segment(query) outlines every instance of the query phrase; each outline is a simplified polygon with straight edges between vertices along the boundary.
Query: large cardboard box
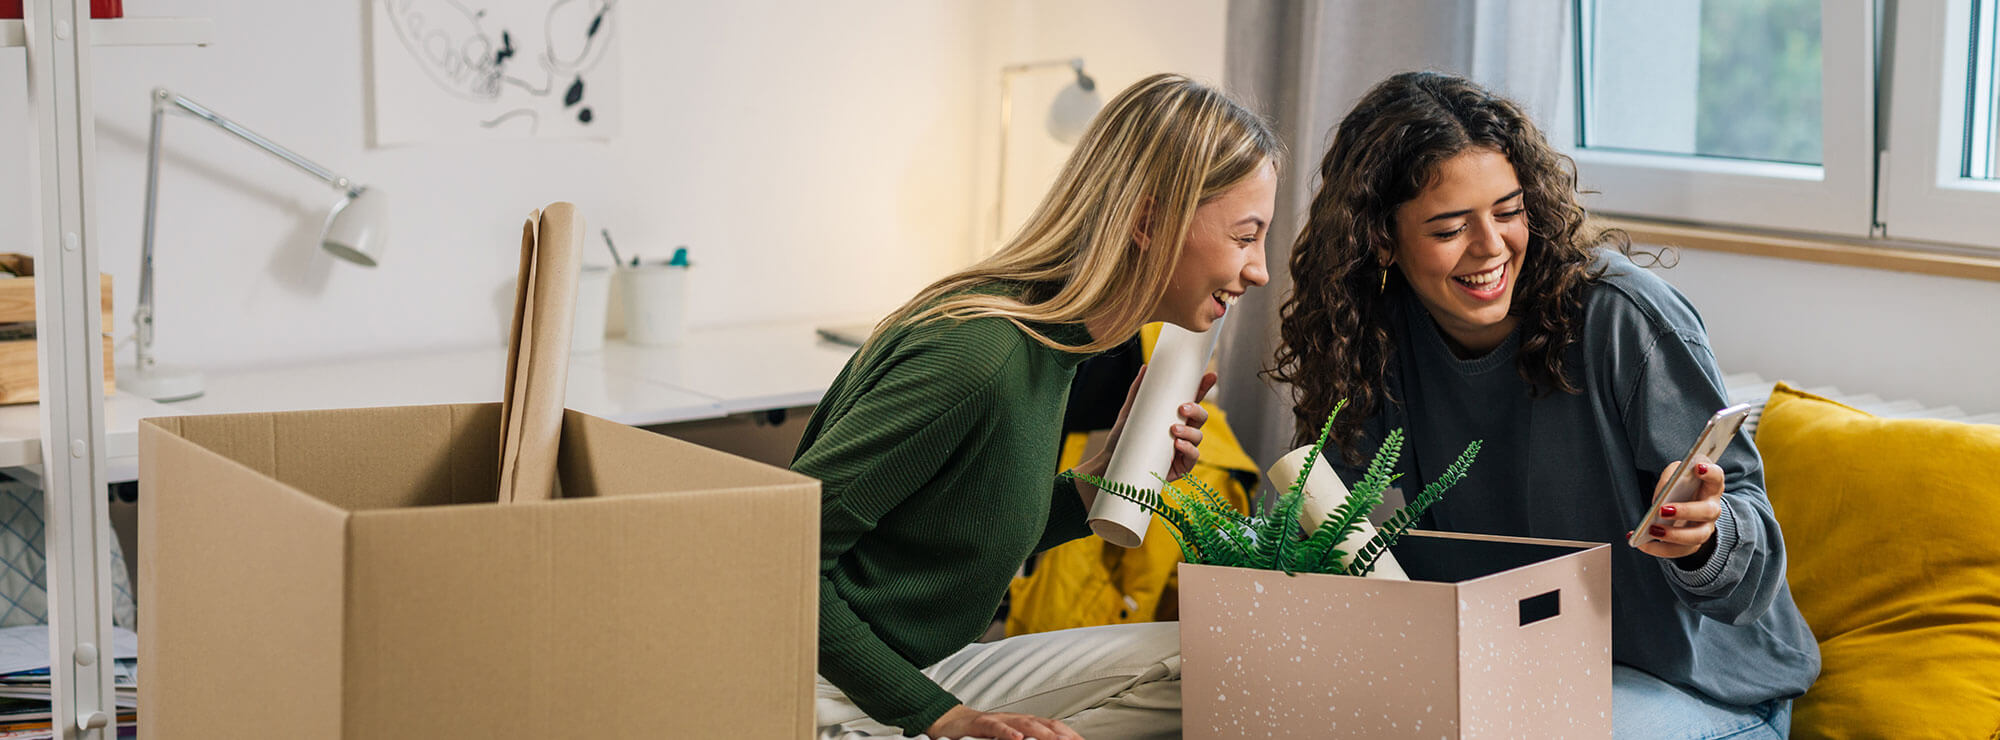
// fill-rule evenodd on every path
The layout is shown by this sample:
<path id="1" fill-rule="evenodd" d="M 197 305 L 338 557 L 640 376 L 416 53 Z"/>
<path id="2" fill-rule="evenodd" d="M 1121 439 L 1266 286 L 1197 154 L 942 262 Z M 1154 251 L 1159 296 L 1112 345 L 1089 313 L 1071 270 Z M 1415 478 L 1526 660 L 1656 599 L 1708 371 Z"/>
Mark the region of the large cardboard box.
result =
<path id="1" fill-rule="evenodd" d="M 1288 576 L 1279 572 L 1182 564 L 1180 574 L 1182 624 L 1184 727 L 1185 738 L 1298 737 L 1421 738 L 1425 740 L 1611 737 L 1611 603 L 1609 546 L 1591 543 L 1412 531 L 1392 549 L 1412 581 L 1321 575 Z"/>
<path id="2" fill-rule="evenodd" d="M 563 415 L 558 478 L 562 499 L 497 505 L 498 403 L 149 419 L 141 429 L 141 731 L 148 738 L 803 738 L 811 735 L 817 634 L 818 481 L 570 410 Z"/>

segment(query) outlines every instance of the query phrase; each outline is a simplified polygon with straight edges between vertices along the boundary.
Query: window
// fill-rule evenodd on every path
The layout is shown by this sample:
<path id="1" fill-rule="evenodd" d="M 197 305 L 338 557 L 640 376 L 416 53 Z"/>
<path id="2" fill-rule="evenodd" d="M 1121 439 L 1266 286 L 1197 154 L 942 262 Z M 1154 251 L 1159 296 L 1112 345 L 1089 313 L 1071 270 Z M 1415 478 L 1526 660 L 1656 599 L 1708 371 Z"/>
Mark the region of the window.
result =
<path id="1" fill-rule="evenodd" d="M 1992 215 L 2000 211 L 2000 170 L 1995 161 L 2000 139 L 1996 134 L 1996 17 L 2000 12 L 1994 0 L 1899 2 L 1893 41 L 1895 59 L 1887 105 L 1889 136 L 1883 163 L 1882 215 L 1888 237 L 1993 249 L 2000 248 L 2000 231 L 1993 227 Z"/>
<path id="2" fill-rule="evenodd" d="M 1880 238 L 2000 251 L 2000 235 L 1989 216 L 2000 211 L 2000 0 L 1714 0 L 1661 3 L 1644 0 L 1575 0 L 1572 9 L 1574 94 L 1564 94 L 1566 119 L 1550 133 L 1576 159 L 1588 206 L 1608 214 L 1861 238 Z"/>
<path id="3" fill-rule="evenodd" d="M 1961 176 L 1992 181 L 2000 178 L 2000 136 L 2000 117 L 1995 114 L 1996 106 L 2000 106 L 2000 86 L 1995 85 L 1995 73 L 2000 70 L 2000 64 L 1996 61 L 1996 31 L 2000 31 L 2000 8 L 1989 2 L 1974 2 L 1964 12 L 1970 12 L 1968 59 L 1968 98 L 1964 101 L 1965 135 L 1966 145 L 1961 164 Z"/>
<path id="4" fill-rule="evenodd" d="M 1821 24 L 1818 0 L 1763 0 L 1759 2 L 1662 3 L 1596 2 L 1585 45 L 1583 147 L 1603 151 L 1629 151 L 1813 165 L 1822 165 Z"/>
<path id="5" fill-rule="evenodd" d="M 1868 3 L 1851 0 L 1720 0 L 1660 3 L 1647 0 L 1576 0 L 1575 13 L 1575 132 L 1565 143 L 1577 162 L 1590 207 L 1606 213 L 1867 237 L 1873 225 L 1874 124 L 1872 114 L 1874 17 Z"/>

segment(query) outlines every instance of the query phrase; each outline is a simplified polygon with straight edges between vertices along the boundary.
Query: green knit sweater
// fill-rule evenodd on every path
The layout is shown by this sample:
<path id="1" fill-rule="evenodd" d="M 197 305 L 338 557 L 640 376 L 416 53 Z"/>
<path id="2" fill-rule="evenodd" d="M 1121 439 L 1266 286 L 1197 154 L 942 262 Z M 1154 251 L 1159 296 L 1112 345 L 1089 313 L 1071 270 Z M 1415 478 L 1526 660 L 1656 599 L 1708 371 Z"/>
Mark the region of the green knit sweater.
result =
<path id="1" fill-rule="evenodd" d="M 1048 349 L 1003 319 L 939 320 L 891 329 L 848 363 L 813 414 L 791 468 L 822 481 L 819 673 L 874 719 L 916 736 L 960 701 L 919 671 L 974 641 L 989 625 L 1014 573 L 1029 554 L 1089 534 L 1075 484 L 1056 480 L 1061 422 L 1075 367 L 1087 356 Z M 1060 343 L 1077 345 L 1090 338 L 1081 325 L 1035 327 Z"/>

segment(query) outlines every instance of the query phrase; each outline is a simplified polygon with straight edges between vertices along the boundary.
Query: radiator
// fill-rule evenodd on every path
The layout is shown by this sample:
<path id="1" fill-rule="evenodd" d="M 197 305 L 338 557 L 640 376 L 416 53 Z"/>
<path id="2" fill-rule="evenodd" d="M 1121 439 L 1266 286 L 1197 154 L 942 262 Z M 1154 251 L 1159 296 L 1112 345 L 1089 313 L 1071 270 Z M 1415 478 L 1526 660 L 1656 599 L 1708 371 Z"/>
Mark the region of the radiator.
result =
<path id="1" fill-rule="evenodd" d="M 2000 424 L 2000 413 L 1969 414 L 1957 406 L 1927 407 L 1914 400 L 1886 400 L 1872 393 L 1847 393 L 1836 387 L 1825 386 L 1800 389 L 1806 392 L 1833 400 L 1879 417 L 1888 418 L 1924 418 L 1949 420 L 1969 423 Z M 1746 420 L 1742 434 L 1753 434 L 1767 400 L 1775 383 L 1755 373 L 1726 374 L 1723 380 L 1731 404 L 1752 403 L 1757 405 Z"/>

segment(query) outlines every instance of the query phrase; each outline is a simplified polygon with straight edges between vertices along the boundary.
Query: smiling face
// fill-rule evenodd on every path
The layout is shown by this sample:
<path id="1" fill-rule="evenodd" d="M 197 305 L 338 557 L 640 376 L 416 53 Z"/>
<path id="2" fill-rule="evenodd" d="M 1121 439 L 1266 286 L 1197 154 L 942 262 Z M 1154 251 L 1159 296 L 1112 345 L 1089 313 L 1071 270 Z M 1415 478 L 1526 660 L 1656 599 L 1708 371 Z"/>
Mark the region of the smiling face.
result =
<path id="1" fill-rule="evenodd" d="M 1509 309 L 1530 236 L 1522 189 L 1513 167 L 1504 155 L 1490 149 L 1476 148 L 1461 153 L 1440 164 L 1433 180 L 1416 197 L 1398 207 L 1395 216 L 1395 264 L 1461 357 L 1477 357 L 1497 347 L 1519 322 Z"/>
<path id="2" fill-rule="evenodd" d="M 1248 288 L 1268 283 L 1263 243 L 1274 206 L 1278 178 L 1273 165 L 1267 162 L 1248 178 L 1197 207 L 1178 261 L 1165 291 L 1149 320 L 1170 322 L 1193 331 L 1204 331 L 1211 327 Z"/>

